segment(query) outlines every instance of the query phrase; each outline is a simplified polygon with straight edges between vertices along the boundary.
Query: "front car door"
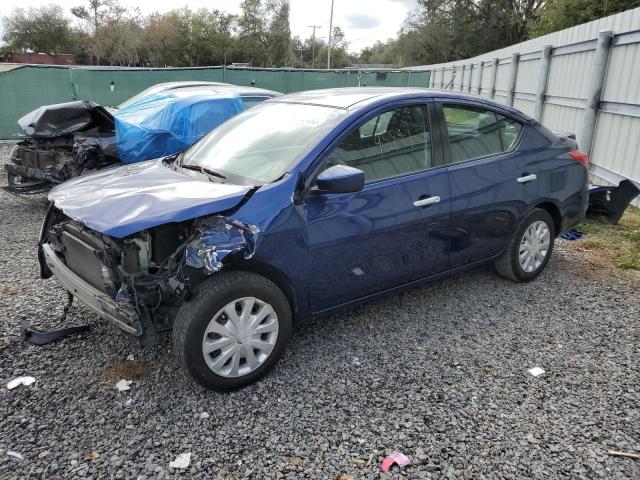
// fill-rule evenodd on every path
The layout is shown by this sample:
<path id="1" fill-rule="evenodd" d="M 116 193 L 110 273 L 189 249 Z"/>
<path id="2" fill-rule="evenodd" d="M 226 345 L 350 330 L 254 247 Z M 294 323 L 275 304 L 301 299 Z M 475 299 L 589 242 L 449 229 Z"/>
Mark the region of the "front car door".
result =
<path id="1" fill-rule="evenodd" d="M 310 257 L 309 290 L 310 304 L 313 311 L 319 312 L 447 269 L 448 230 L 450 210 L 449 184 L 446 169 L 441 166 L 442 159 L 440 146 L 431 127 L 435 113 L 432 101 L 423 103 L 403 104 L 393 108 L 379 109 L 364 116 L 355 127 L 341 136 L 329 149 L 316 175 L 332 165 L 343 164 L 362 170 L 365 174 L 365 188 L 360 192 L 344 194 L 325 194 L 311 190 L 304 198 L 304 208 L 307 224 L 306 239 Z"/>
<path id="2" fill-rule="evenodd" d="M 442 131 L 445 162 L 448 166 L 452 202 L 450 266 L 456 268 L 497 255 L 504 249 L 519 220 L 538 196 L 537 157 L 526 141 L 526 126 L 517 119 L 479 102 L 437 99 L 436 104 Z"/>

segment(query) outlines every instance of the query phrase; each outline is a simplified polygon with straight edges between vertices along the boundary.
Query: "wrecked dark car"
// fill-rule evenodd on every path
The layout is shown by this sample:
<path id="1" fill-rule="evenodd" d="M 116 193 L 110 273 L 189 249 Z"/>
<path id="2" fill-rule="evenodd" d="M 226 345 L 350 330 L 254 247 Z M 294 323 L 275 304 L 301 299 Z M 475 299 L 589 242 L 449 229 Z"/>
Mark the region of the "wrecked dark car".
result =
<path id="1" fill-rule="evenodd" d="M 588 156 L 519 111 L 471 96 L 405 88 L 351 88 L 290 94 L 264 103 L 230 119 L 181 154 L 129 165 L 73 179 L 49 192 L 51 204 L 42 228 L 38 251 L 43 279 L 52 276 L 72 295 L 127 332 L 149 341 L 162 330 L 173 329 L 173 348 L 178 361 L 195 381 L 208 388 L 226 390 L 241 387 L 267 374 L 282 355 L 291 335 L 293 320 L 317 317 L 472 267 L 492 262 L 500 275 L 517 282 L 533 281 L 549 262 L 556 237 L 582 222 L 588 205 Z"/>
<path id="2" fill-rule="evenodd" d="M 175 153 L 185 149 L 221 123 L 247 108 L 280 94 L 268 90 L 211 82 L 173 82 L 153 86 L 114 108 L 104 107 L 89 101 L 75 101 L 40 107 L 19 119 L 18 123 L 26 137 L 12 149 L 9 163 L 5 164 L 9 190 L 25 193 L 40 191 L 83 174 L 116 165 L 132 163 Z"/>

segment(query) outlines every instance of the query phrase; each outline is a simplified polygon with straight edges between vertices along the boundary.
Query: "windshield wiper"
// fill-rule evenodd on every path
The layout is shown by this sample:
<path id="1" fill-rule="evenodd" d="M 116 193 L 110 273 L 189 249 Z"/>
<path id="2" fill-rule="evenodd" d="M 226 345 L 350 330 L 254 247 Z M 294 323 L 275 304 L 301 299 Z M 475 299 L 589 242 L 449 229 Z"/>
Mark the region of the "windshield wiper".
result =
<path id="1" fill-rule="evenodd" d="M 226 180 L 226 176 L 205 167 L 195 165 L 187 164 L 182 164 L 181 162 L 180 166 L 181 168 L 191 170 L 197 171 L 205 174 L 211 177 L 216 177 L 221 179 Z"/>

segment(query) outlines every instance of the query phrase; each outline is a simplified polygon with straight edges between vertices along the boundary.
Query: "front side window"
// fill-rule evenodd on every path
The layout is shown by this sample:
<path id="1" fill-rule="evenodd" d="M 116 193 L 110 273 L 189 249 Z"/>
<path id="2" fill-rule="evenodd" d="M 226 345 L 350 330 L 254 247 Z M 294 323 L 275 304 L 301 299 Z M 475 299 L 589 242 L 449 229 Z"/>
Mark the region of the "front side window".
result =
<path id="1" fill-rule="evenodd" d="M 504 152 L 509 151 L 514 147 L 523 125 L 517 121 L 487 109 L 458 105 L 444 105 L 443 108 L 445 121 L 448 133 L 451 150 L 451 163 L 454 163 Z"/>
<path id="2" fill-rule="evenodd" d="M 253 184 L 263 184 L 275 181 L 283 175 L 291 164 L 337 122 L 347 114 L 345 110 L 315 105 L 286 103 L 273 103 L 267 102 L 244 112 L 226 121 L 185 152 L 181 164 L 215 171 L 232 181 Z"/>
<path id="3" fill-rule="evenodd" d="M 426 170 L 432 167 L 432 156 L 431 141 L 426 106 L 422 105 L 411 105 L 384 112 L 352 130 L 348 135 L 328 156 L 325 168 L 335 165 L 346 165 L 362 170 L 365 174 L 366 183 Z"/>

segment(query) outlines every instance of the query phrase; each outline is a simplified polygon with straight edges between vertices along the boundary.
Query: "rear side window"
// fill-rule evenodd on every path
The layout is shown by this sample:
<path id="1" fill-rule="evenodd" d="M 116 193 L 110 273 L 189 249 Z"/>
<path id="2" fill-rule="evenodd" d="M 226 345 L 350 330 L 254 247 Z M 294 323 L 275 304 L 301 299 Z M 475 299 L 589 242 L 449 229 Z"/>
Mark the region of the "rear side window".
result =
<path id="1" fill-rule="evenodd" d="M 426 105 L 411 105 L 384 112 L 351 131 L 348 135 L 328 156 L 325 168 L 339 164 L 351 166 L 364 171 L 366 183 L 426 170 L 432 167 L 432 157 L 431 140 Z"/>
<path id="2" fill-rule="evenodd" d="M 242 97 L 243 105 L 244 105 L 244 109 L 247 110 L 270 98 L 271 97 Z"/>
<path id="3" fill-rule="evenodd" d="M 487 109 L 458 105 L 443 105 L 444 116 L 449 138 L 451 150 L 451 163 L 454 163 L 509 151 L 514 147 L 523 125 L 512 119 Z"/>

